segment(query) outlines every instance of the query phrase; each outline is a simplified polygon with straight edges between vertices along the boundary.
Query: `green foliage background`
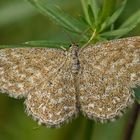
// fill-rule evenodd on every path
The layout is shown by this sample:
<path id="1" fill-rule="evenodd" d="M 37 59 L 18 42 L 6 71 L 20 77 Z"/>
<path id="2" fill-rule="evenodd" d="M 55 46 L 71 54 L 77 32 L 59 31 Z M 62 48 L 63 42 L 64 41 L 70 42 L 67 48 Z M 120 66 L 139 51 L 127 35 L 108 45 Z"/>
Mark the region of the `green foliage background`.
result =
<path id="1" fill-rule="evenodd" d="M 23 104 L 24 100 L 20 100 L 14 99 L 0 93 L 0 140 L 45 140 L 87 140 L 91 139 L 92 140 L 121 140 L 124 134 L 126 125 L 128 119 L 130 114 L 130 110 L 121 118 L 114 122 L 106 124 L 101 124 L 93 122 L 95 121 L 90 121 L 80 115 L 77 119 L 59 129 L 51 129 L 44 126 L 38 126 L 36 122 L 35 122 L 25 114 L 24 110 L 24 106 Z M 32 40 L 53 40 L 61 42 L 69 42 L 71 41 L 67 36 L 62 28 L 52 23 L 50 19 L 42 15 L 28 2 L 24 0 L 0 0 L 0 44 L 11 44 L 20 43 Z M 82 11 L 80 3 L 80 0 L 76 0 L 72 1 L 68 0 L 59 0 L 61 7 L 66 11 L 74 16 L 79 16 Z M 119 19 L 116 23 L 116 26 L 118 26 L 130 16 L 131 14 L 140 9 L 140 0 L 128 0 L 126 7 Z M 137 140 L 140 139 L 140 132 L 139 134 L 140 127 L 140 116 L 139 116 L 133 136 L 133 140 Z M 140 35 L 140 23 L 134 30 L 129 33 L 129 36 Z M 53 0 L 54 3 L 58 3 L 58 0 Z M 51 2 L 52 0 L 47 0 Z"/>

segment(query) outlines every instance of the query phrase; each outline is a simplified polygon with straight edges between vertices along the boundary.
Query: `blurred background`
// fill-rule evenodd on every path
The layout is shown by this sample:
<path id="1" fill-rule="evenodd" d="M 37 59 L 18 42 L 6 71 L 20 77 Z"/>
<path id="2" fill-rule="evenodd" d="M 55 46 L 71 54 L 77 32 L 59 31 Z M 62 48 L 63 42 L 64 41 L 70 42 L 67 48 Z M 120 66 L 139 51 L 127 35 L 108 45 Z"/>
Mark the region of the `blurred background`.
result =
<path id="1" fill-rule="evenodd" d="M 88 132 L 92 132 L 92 140 L 121 140 L 125 132 L 125 128 L 128 120 L 131 109 L 128 110 L 123 117 L 114 122 L 106 124 L 101 124 L 93 122 L 95 121 L 90 121 L 80 115 L 80 117 L 74 120 L 70 123 L 64 126 L 59 129 L 51 129 L 44 126 L 40 126 L 29 117 L 27 115 L 24 111 L 24 100 L 19 100 L 11 98 L 3 94 L 0 94 L 0 140 L 45 140 L 88 140 Z M 0 0 L 0 44 L 11 44 L 20 43 L 32 40 L 46 40 L 61 41 L 59 42 L 66 41 L 70 41 L 67 37 L 62 28 L 56 25 L 46 17 L 40 14 L 30 3 L 25 0 Z M 81 6 L 80 4 L 80 0 L 68 1 L 70 0 L 54 0 L 54 4 L 55 2 L 59 2 L 60 6 L 66 11 L 71 14 L 75 16 L 79 16 L 82 12 Z M 129 0 L 123 13 L 119 19 L 116 24 L 118 25 L 127 19 L 127 17 L 140 8 L 140 0 Z M 134 131 L 133 140 L 139 140 L 140 136 L 139 129 L 140 131 L 140 114 Z M 128 36 L 140 35 L 140 24 Z"/>

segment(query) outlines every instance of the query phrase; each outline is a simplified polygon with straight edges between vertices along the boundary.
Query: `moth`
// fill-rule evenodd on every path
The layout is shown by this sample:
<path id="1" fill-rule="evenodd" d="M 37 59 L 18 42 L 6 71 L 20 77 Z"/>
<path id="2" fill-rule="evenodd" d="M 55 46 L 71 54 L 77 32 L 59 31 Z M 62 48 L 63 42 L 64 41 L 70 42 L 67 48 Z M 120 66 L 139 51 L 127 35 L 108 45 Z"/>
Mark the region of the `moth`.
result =
<path id="1" fill-rule="evenodd" d="M 101 122 L 113 121 L 123 113 L 127 107 L 132 105 L 134 101 L 134 92 L 132 89 L 140 85 L 140 36 L 132 37 L 121 39 L 108 41 L 95 44 L 90 44 L 80 49 L 76 44 L 72 44 L 69 49 L 65 50 L 61 49 L 51 48 L 11 48 L 0 49 L 0 92 L 5 93 L 14 98 L 25 98 L 26 112 L 41 124 L 44 124 L 49 127 L 60 127 L 63 123 L 68 122 L 73 118 L 78 116 L 79 112 L 81 112 L 90 119 L 94 119 Z"/>

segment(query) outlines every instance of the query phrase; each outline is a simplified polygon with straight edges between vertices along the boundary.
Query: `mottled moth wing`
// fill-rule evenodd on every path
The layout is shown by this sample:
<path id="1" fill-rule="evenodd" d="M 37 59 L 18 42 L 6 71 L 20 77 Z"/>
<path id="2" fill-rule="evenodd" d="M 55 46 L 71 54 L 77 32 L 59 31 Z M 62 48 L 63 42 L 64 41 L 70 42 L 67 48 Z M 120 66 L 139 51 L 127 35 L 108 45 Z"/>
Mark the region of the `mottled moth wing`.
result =
<path id="1" fill-rule="evenodd" d="M 79 59 L 81 68 L 78 75 L 79 79 L 79 100 L 82 112 L 87 116 L 92 119 L 94 118 L 98 121 L 105 122 L 108 120 L 113 120 L 117 117 L 121 115 L 125 108 L 133 103 L 133 93 L 132 88 L 140 84 L 140 37 L 131 37 L 133 38 L 128 38 L 111 41 L 94 45 L 90 45 L 84 48 L 79 51 Z"/>
<path id="2" fill-rule="evenodd" d="M 68 122 L 69 120 L 77 115 L 78 111 L 76 107 L 76 99 L 75 94 L 76 96 L 73 77 L 71 70 L 71 59 L 68 55 L 68 58 L 63 60 L 63 65 L 59 66 L 58 64 L 59 69 L 51 74 L 51 75 L 52 76 L 48 75 L 50 77 L 46 77 L 46 81 L 42 82 L 39 86 L 40 87 L 35 87 L 35 88 L 28 97 L 25 103 L 27 107 L 27 112 L 32 115 L 34 116 L 32 117 L 36 119 L 40 122 L 39 123 L 47 125 L 49 127 L 60 127 L 64 122 Z M 54 63 L 56 62 L 55 60 Z"/>
<path id="3" fill-rule="evenodd" d="M 57 53 L 52 50 L 48 49 L 47 50 L 43 49 L 23 48 L 15 48 L 11 49 L 7 48 L 8 49 L 0 49 L 0 91 L 3 93 L 7 93 L 11 96 L 15 97 L 26 96 L 29 92 L 32 89 L 39 84 L 45 80 L 44 77 L 46 75 L 52 71 L 57 68 L 57 64 L 50 60 L 51 58 L 52 60 L 54 54 L 56 56 Z M 46 61 L 46 55 L 47 55 L 49 60 Z M 60 65 L 62 62 L 58 62 L 60 61 L 56 62 Z M 63 53 L 61 57 L 64 59 Z M 56 59 L 58 58 L 54 58 L 54 60 L 58 60 Z M 55 63 L 54 64 L 54 65 L 51 64 Z M 51 52 L 51 56 L 50 54 Z"/>
<path id="4" fill-rule="evenodd" d="M 0 49 L 0 91 L 3 93 L 7 93 L 11 96 L 16 97 L 27 97 L 25 102 L 27 109 L 28 114 L 31 115 L 40 122 L 52 127 L 58 126 L 76 113 L 75 102 L 75 95 L 74 97 L 75 91 L 74 86 L 73 79 L 70 68 L 71 67 L 70 62 L 70 57 L 67 56 L 67 52 L 58 49 L 40 48 L 16 48 L 10 49 Z"/>

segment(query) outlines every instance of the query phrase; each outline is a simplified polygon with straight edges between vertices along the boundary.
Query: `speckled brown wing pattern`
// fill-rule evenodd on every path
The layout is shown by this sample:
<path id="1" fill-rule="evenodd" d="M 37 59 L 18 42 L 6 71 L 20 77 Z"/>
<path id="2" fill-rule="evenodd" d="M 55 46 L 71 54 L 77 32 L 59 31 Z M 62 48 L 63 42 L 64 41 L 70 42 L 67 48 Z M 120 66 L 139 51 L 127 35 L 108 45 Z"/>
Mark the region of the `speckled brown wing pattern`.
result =
<path id="1" fill-rule="evenodd" d="M 79 51 L 79 59 L 81 68 L 78 75 L 79 79 L 79 101 L 82 113 L 92 119 L 94 118 L 98 121 L 105 122 L 108 120 L 113 120 L 117 117 L 121 115 L 125 108 L 132 104 L 134 100 L 133 99 L 133 93 L 132 88 L 140 84 L 140 37 L 133 37 L 131 38 L 127 38 L 101 43 L 94 45 L 90 45 L 84 48 Z"/>
<path id="2" fill-rule="evenodd" d="M 59 65 L 64 62 L 65 58 L 64 53 L 60 52 L 60 54 L 58 57 L 59 52 L 55 51 L 55 49 L 51 49 L 27 48 L 14 48 L 12 49 L 8 48 L 6 49 L 0 49 L 0 91 L 3 93 L 7 93 L 11 96 L 15 97 L 19 97 L 26 96 L 32 88 L 38 85 L 43 81 L 44 81 L 46 77 L 55 71 Z M 48 59 L 45 59 L 47 55 Z"/>
<path id="3" fill-rule="evenodd" d="M 140 37 L 131 37 L 133 38 L 128 38 L 105 42 L 94 45 L 89 45 L 78 50 L 77 45 L 72 45 L 68 51 L 64 51 L 60 49 L 44 48 L 10 48 L 0 49 L 0 92 L 5 93 L 16 98 L 21 97 L 25 97 L 26 112 L 41 124 L 44 124 L 50 127 L 58 127 L 78 114 L 79 109 L 90 119 L 95 119 L 101 122 L 105 122 L 108 120 L 112 120 L 121 115 L 125 108 L 134 103 L 132 87 L 140 86 Z"/>
<path id="4" fill-rule="evenodd" d="M 71 66 L 69 62 L 72 62 L 68 59 L 58 72 L 51 77 L 49 78 L 46 77 L 46 81 L 42 82 L 39 86 L 40 87 L 35 87 L 35 88 L 28 96 L 26 101 L 25 102 L 26 107 L 27 105 L 27 110 L 26 108 L 27 113 L 32 115 L 35 120 L 36 118 L 39 122 L 39 123 L 47 125 L 49 127 L 59 127 L 66 122 L 69 122 L 72 118 L 77 116 L 78 112 L 78 110 L 76 107 L 76 96 L 74 84 L 73 76 L 71 72 Z"/>
<path id="5" fill-rule="evenodd" d="M 38 120 L 39 122 L 51 127 L 55 127 L 59 126 L 64 122 L 76 114 L 77 112 L 75 105 L 75 91 L 72 74 L 71 73 L 70 57 L 68 57 L 68 53 L 58 49 L 40 48 L 16 48 L 10 49 L 0 49 L 0 91 L 3 93 L 7 93 L 11 96 L 16 98 L 24 96 L 26 98 L 25 103 L 27 109 L 26 110 L 28 114 L 33 116 L 33 118 Z"/>

